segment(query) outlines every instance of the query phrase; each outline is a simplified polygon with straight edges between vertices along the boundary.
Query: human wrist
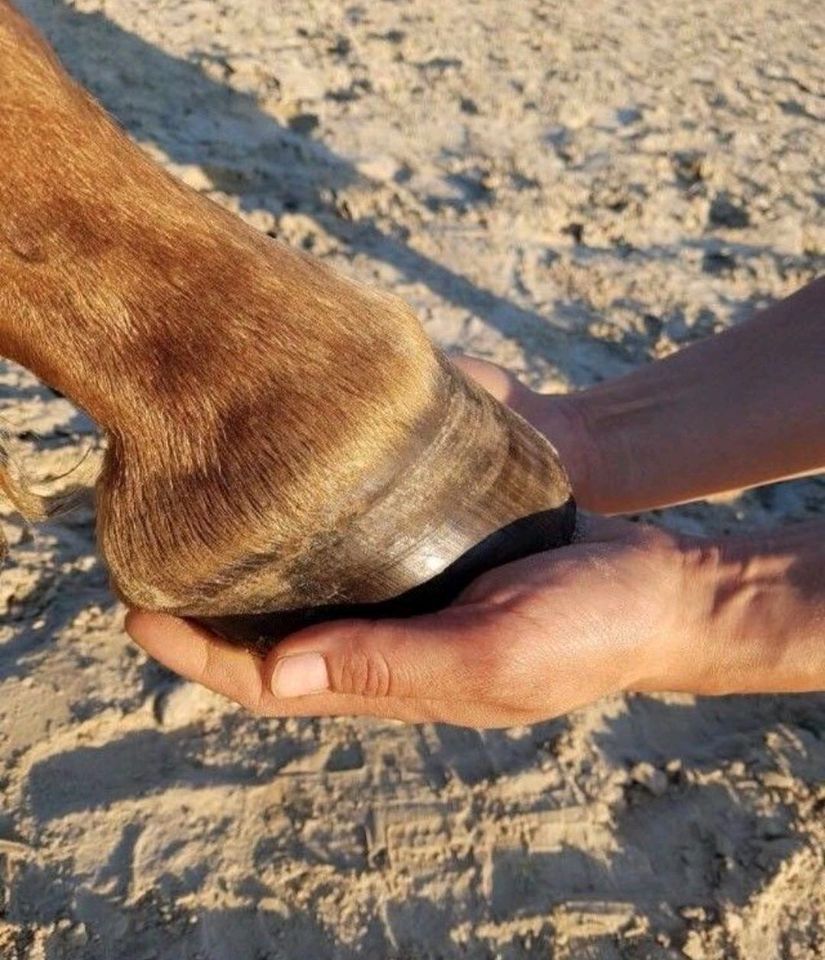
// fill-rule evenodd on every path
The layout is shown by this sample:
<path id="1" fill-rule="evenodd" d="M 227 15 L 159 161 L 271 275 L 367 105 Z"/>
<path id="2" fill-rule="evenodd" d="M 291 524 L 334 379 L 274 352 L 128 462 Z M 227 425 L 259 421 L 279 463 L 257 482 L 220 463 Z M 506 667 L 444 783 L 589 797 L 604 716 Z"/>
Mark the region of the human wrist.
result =
<path id="1" fill-rule="evenodd" d="M 825 523 L 810 523 L 749 537 L 731 538 L 720 545 L 720 575 L 715 590 L 714 613 L 710 635 L 719 665 L 718 677 L 705 692 L 714 694 L 801 692 L 825 689 Z"/>
<path id="2" fill-rule="evenodd" d="M 646 546 L 651 566 L 656 570 L 656 579 L 651 584 L 650 610 L 654 612 L 639 643 L 629 682 L 625 684 L 624 690 L 639 693 L 674 692 L 701 693 L 712 683 L 715 671 L 712 624 L 714 620 L 715 593 L 720 581 L 727 579 L 719 543 L 709 539 L 682 536 L 673 532 L 659 529 L 652 544 Z"/>
<path id="3" fill-rule="evenodd" d="M 664 615 L 655 650 L 642 660 L 649 672 L 631 688 L 637 692 L 677 692 L 708 696 L 753 692 L 770 688 L 771 681 L 776 682 L 776 664 L 770 653 L 773 644 L 784 631 L 777 619 L 776 602 L 782 587 L 784 566 L 764 558 L 756 540 L 743 538 L 676 538 L 670 565 L 676 570 L 676 586 L 661 606 L 671 609 L 673 616 Z"/>
<path id="4" fill-rule="evenodd" d="M 553 399 L 553 408 L 545 414 L 548 424 L 546 430 L 552 442 L 556 443 L 552 430 L 557 430 L 559 451 L 563 462 L 568 468 L 577 502 L 586 509 L 605 515 L 615 515 L 643 510 L 653 505 L 639 501 L 639 490 L 643 484 L 639 469 L 639 451 L 645 446 L 638 443 L 638 428 L 635 418 L 622 410 L 622 399 L 613 397 L 613 385 L 609 383 Z"/>
<path id="5" fill-rule="evenodd" d="M 601 492 L 597 483 L 602 473 L 599 466 L 599 451 L 594 441 L 586 414 L 586 405 L 580 400 L 581 394 L 553 395 L 538 394 L 527 391 L 531 394 L 520 402 L 523 415 L 545 435 L 556 449 L 570 480 L 574 496 L 579 506 L 588 510 L 605 513 L 600 506 Z"/>
<path id="6" fill-rule="evenodd" d="M 710 696 L 755 693 L 801 692 L 825 689 L 825 524 L 808 524 L 774 533 L 714 540 L 686 539 L 679 542 L 682 571 L 679 595 L 675 601 L 678 614 L 656 655 L 649 658 L 655 669 L 631 688 L 640 692 L 671 691 Z"/>

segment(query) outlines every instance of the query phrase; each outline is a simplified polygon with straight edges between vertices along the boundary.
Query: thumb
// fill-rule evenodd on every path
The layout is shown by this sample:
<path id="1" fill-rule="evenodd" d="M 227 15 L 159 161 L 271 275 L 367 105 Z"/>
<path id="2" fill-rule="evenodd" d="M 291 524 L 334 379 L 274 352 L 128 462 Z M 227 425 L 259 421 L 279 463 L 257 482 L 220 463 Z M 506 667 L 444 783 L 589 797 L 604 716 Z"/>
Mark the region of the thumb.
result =
<path id="1" fill-rule="evenodd" d="M 301 713 L 368 713 L 416 721 L 457 719 L 450 714 L 458 701 L 477 702 L 485 697 L 487 668 L 466 610 L 447 610 L 437 614 L 403 620 L 347 621 L 310 628 L 283 641 L 267 658 L 263 675 L 268 676 L 272 712 L 289 713 L 299 704 Z"/>

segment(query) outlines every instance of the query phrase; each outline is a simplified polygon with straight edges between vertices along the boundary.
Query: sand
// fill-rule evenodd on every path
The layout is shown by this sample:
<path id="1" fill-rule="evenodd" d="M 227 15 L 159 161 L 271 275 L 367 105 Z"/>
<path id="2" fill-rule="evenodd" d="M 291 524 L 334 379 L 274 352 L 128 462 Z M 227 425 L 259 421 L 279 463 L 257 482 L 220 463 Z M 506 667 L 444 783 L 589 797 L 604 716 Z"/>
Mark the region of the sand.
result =
<path id="1" fill-rule="evenodd" d="M 5 958 L 151 960 L 341 960 L 393 958 L 812 960 L 825 954 L 825 696 L 699 700 L 674 696 L 615 698 L 538 727 L 488 733 L 357 720 L 265 721 L 167 674 L 129 643 L 94 550 L 92 503 L 30 532 L 9 514 L 2 522 L 14 548 L 0 580 L 0 957 Z M 412 302 L 439 343 L 500 361 L 546 391 L 581 387 L 633 368 L 725 327 L 805 283 L 825 267 L 825 13 L 820 1 L 642 0 L 633 4 L 487 0 L 339 3 L 334 0 L 21 0 L 74 72 L 170 171 L 260 227 Z M 88 419 L 21 370 L 0 366 L 0 407 L 33 474 L 45 481 L 100 455 L 100 441 Z M 739 531 L 798 521 L 825 512 L 825 481 L 813 478 L 654 516 L 689 532 Z"/>

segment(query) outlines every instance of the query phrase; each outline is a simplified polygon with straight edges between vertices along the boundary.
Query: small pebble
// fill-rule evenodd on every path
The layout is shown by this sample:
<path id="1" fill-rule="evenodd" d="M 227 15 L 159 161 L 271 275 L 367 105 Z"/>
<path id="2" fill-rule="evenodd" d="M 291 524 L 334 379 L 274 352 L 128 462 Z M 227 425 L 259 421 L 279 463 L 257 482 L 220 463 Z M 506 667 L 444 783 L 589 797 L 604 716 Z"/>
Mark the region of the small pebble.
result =
<path id="1" fill-rule="evenodd" d="M 631 771 L 631 779 L 635 782 L 646 788 L 649 792 L 655 796 L 661 796 L 667 791 L 668 785 L 668 780 L 665 773 L 647 762 L 643 762 L 636 765 Z"/>

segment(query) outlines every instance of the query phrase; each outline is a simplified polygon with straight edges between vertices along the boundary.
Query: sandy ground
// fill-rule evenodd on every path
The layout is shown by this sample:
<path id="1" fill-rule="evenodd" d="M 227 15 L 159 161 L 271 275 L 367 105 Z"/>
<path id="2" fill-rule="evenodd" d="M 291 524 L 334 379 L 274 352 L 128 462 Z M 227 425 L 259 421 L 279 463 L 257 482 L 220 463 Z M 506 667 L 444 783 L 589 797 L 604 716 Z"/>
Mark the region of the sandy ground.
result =
<path id="1" fill-rule="evenodd" d="M 0 957 L 210 960 L 400 958 L 810 960 L 825 955 L 825 696 L 731 699 L 617 698 L 534 728 L 488 733 L 354 721 L 262 721 L 163 672 L 128 643 L 93 548 L 91 506 L 32 532 L 4 518 L 14 551 L 0 579 Z M 575 388 L 621 373 L 731 324 L 810 279 L 825 266 L 825 13 L 819 0 L 653 0 L 565 3 L 546 0 L 352 0 L 22 0 L 72 70 L 167 168 L 262 228 L 409 299 L 439 342 L 503 362 L 543 389 Z M 17 367 L 0 366 L 0 406 L 33 472 L 52 479 L 100 446 L 92 424 Z M 825 512 L 825 480 L 790 483 L 660 516 L 690 532 L 739 530 L 799 520 Z"/>

